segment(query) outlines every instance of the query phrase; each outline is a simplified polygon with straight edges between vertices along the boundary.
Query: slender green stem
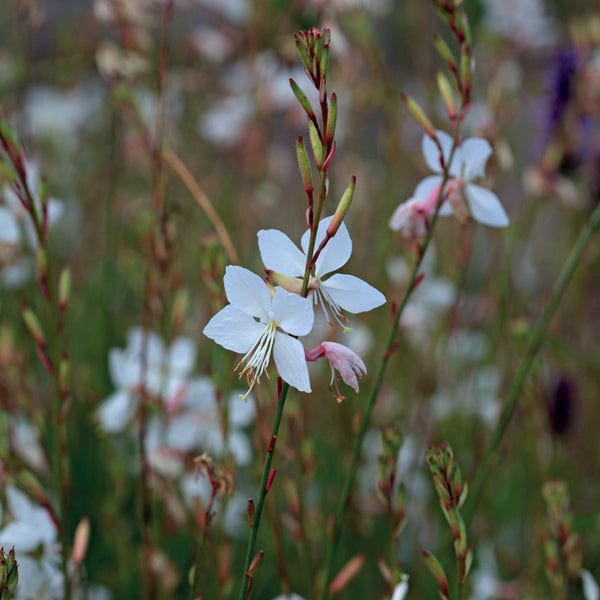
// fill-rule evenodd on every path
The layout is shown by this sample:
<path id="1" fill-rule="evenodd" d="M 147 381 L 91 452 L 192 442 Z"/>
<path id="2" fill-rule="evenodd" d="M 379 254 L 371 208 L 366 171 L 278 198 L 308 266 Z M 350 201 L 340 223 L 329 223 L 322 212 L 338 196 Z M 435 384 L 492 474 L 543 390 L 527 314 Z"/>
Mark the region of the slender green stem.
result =
<path id="1" fill-rule="evenodd" d="M 376 373 L 367 398 L 366 407 L 360 422 L 358 434 L 354 446 L 350 466 L 342 487 L 342 491 L 335 512 L 327 552 L 325 577 L 322 595 L 324 599 L 329 598 L 328 585 L 332 576 L 334 559 L 340 541 L 343 516 L 348 503 L 360 461 L 364 441 L 389 359 L 394 350 L 401 317 L 412 294 L 418 283 L 419 271 L 421 264 L 432 239 L 442 203 L 444 199 L 444 188 L 450 176 L 448 172 L 457 144 L 459 125 L 457 122 L 453 135 L 454 143 L 443 172 L 442 178 L 435 211 L 432 216 L 427 234 L 421 246 L 414 265 L 405 291 L 399 304 L 385 345 L 385 349 Z"/>
<path id="2" fill-rule="evenodd" d="M 249 587 L 252 579 L 252 574 L 248 574 L 248 570 L 255 554 L 256 541 L 267 491 L 267 485 L 277 438 L 289 387 L 288 383 L 283 383 L 279 397 L 270 440 L 265 459 L 261 481 L 249 540 L 247 550 L 243 577 L 240 589 L 239 600 L 246 600 L 250 591 Z"/>
<path id="3" fill-rule="evenodd" d="M 600 227 L 600 205 L 598 205 L 574 244 L 553 287 L 551 295 L 540 317 L 531 333 L 528 346 L 510 387 L 507 399 L 481 464 L 475 475 L 471 488 L 470 499 L 465 511 L 465 519 L 468 524 L 475 513 L 483 488 L 496 459 L 499 447 L 515 412 L 518 401 L 522 393 L 527 378 L 543 342 L 547 328 L 573 275 L 590 240 Z"/>

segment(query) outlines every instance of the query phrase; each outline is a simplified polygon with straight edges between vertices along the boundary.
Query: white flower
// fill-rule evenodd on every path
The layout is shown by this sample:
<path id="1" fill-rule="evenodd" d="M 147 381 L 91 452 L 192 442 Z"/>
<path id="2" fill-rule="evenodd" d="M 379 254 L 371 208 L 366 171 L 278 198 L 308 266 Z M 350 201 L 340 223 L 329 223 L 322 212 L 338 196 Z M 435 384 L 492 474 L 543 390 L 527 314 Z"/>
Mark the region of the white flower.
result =
<path id="1" fill-rule="evenodd" d="M 60 546 L 57 542 L 57 528 L 45 509 L 36 505 L 24 494 L 12 486 L 7 486 L 6 491 L 7 505 L 13 519 L 0 530 L 0 545 L 7 549 L 14 547 L 19 570 L 19 580 L 16 592 L 16 598 L 42 598 L 59 597 L 62 591 L 62 574 L 58 566 Z"/>
<path id="2" fill-rule="evenodd" d="M 585 569 L 581 569 L 580 575 L 582 580 L 583 588 L 583 592 L 585 600 L 599 600 L 600 596 L 600 589 L 596 581 L 591 573 Z"/>
<path id="3" fill-rule="evenodd" d="M 493 150 L 486 140 L 479 138 L 471 138 L 464 141 L 456 148 L 449 166 L 449 174 L 451 178 L 447 183 L 444 192 L 445 200 L 439 212 L 443 217 L 454 213 L 460 220 L 465 210 L 465 202 L 473 219 L 485 225 L 496 227 L 506 227 L 509 223 L 509 219 L 496 194 L 473 183 L 474 179 L 484 176 L 486 163 Z M 416 188 L 413 196 L 424 202 L 437 194 L 442 181 L 441 157 L 437 145 L 428 136 L 424 136 L 422 143 L 423 154 L 428 165 L 436 175 L 425 178 Z M 453 144 L 453 138 L 441 130 L 435 133 L 441 145 L 444 161 L 448 162 Z"/>
<path id="4" fill-rule="evenodd" d="M 306 335 L 312 330 L 314 316 L 310 300 L 276 287 L 273 293 L 260 277 L 244 268 L 230 265 L 226 269 L 224 284 L 226 295 L 230 303 L 215 315 L 204 328 L 204 334 L 226 349 L 244 354 L 238 366 L 244 364 L 241 374 L 248 373 L 249 392 L 268 366 L 272 353 L 279 374 L 284 381 L 300 391 L 311 392 L 308 372 L 302 344 L 294 336 Z"/>
<path id="5" fill-rule="evenodd" d="M 21 226 L 24 231 L 26 241 L 32 249 L 37 247 L 37 238 L 32 220 L 28 214 L 16 193 L 10 185 L 4 185 L 3 190 L 4 205 L 0 207 L 0 243 L 14 245 L 22 241 Z M 40 175 L 38 163 L 34 160 L 27 160 L 26 165 L 26 177 L 28 187 L 31 193 L 36 213 L 41 220 L 42 214 L 42 203 L 39 195 L 40 181 Z M 47 226 L 52 227 L 62 217 L 64 210 L 63 202 L 50 196 L 47 200 Z"/>
<path id="6" fill-rule="evenodd" d="M 140 328 L 134 328 L 128 332 L 126 349 L 112 348 L 109 354 L 109 371 L 116 389 L 100 406 L 98 416 L 104 430 L 112 433 L 123 431 L 135 414 L 138 398 L 142 384 L 150 396 L 161 397 L 169 411 L 180 402 L 190 373 L 196 361 L 196 344 L 192 339 L 182 337 L 175 339 L 169 348 L 165 348 L 163 341 L 155 333 L 147 332 Z"/>
<path id="7" fill-rule="evenodd" d="M 320 304 L 329 319 L 329 310 L 334 320 L 342 325 L 343 311 L 358 313 L 371 310 L 385 303 L 383 294 L 367 283 L 355 276 L 336 273 L 349 259 L 352 251 L 352 242 L 346 226 L 342 223 L 334 236 L 330 239 L 317 258 L 313 275 L 309 286 L 315 304 Z M 301 240 L 302 251 L 291 241 L 289 237 L 279 230 L 272 229 L 258 231 L 259 248 L 264 265 L 269 270 L 286 276 L 300 278 L 304 274 L 310 235 L 310 230 L 306 231 Z M 325 238 L 327 229 L 332 217 L 327 217 L 319 223 L 316 237 L 315 250 Z"/>
<path id="8" fill-rule="evenodd" d="M 430 194 L 429 199 L 411 198 L 401 204 L 396 208 L 389 221 L 389 227 L 394 231 L 402 231 L 405 238 L 415 241 L 425 236 L 428 229 L 428 219 L 435 209 L 437 194 Z M 433 203 L 427 201 L 432 198 L 434 199 Z"/>
<path id="9" fill-rule="evenodd" d="M 408 592 L 409 587 L 408 583 L 408 579 L 409 579 L 408 575 L 404 574 L 401 578 L 400 582 L 395 586 L 391 599 L 392 600 L 404 600 Z"/>

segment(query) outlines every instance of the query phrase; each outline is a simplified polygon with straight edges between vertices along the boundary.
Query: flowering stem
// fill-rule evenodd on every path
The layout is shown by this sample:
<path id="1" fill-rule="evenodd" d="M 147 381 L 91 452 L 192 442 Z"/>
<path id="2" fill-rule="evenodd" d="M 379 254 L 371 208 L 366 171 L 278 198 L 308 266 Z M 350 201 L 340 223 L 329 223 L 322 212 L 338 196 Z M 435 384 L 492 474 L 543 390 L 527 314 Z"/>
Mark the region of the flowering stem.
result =
<path id="1" fill-rule="evenodd" d="M 418 285 L 419 271 L 422 262 L 431 241 L 441 206 L 443 202 L 444 187 L 449 179 L 448 169 L 457 146 L 459 123 L 457 123 L 453 137 L 454 143 L 448 159 L 445 164 L 435 210 L 432 216 L 428 231 L 419 251 L 405 291 L 396 312 L 381 361 L 376 372 L 367 400 L 366 407 L 360 422 L 358 434 L 354 446 L 350 466 L 346 476 L 335 512 L 327 551 L 326 568 L 322 598 L 327 599 L 329 595 L 328 585 L 333 573 L 333 564 L 338 545 L 340 541 L 343 515 L 349 500 L 361 457 L 362 449 L 371 417 L 389 360 L 394 351 L 401 317 L 408 302 L 414 290 Z"/>
<path id="2" fill-rule="evenodd" d="M 528 346 L 511 385 L 506 403 L 503 409 L 482 462 L 475 475 L 469 496 L 470 500 L 465 518 L 467 524 L 474 515 L 484 486 L 490 471 L 496 462 L 498 449 L 516 409 L 517 404 L 530 371 L 542 345 L 547 328 L 558 307 L 563 294 L 572 277 L 591 238 L 600 228 L 600 205 L 598 205 L 590 217 L 586 225 L 577 239 L 554 285 L 549 299 L 539 319 L 531 333 Z"/>
<path id="3" fill-rule="evenodd" d="M 283 383 L 279 395 L 276 413 L 274 418 L 271 435 L 266 455 L 261 482 L 248 544 L 244 569 L 243 577 L 240 589 L 239 600 L 245 600 L 249 597 L 251 590 L 252 573 L 247 572 L 254 558 L 256 542 L 265 500 L 268 490 L 267 482 L 268 483 L 274 451 L 287 395 L 289 388 L 288 383 Z"/>

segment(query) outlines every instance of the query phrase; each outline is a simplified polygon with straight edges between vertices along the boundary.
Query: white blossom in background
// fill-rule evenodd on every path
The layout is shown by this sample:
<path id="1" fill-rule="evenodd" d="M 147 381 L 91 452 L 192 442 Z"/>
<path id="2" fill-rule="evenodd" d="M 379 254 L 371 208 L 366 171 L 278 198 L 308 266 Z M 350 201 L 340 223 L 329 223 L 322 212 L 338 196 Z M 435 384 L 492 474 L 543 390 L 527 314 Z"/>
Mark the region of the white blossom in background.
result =
<path id="1" fill-rule="evenodd" d="M 544 4 L 541 0 L 482 0 L 484 11 L 484 23 L 491 30 L 523 46 L 535 48 L 550 46 L 555 43 L 557 36 L 554 24 L 546 12 Z"/>
<path id="2" fill-rule="evenodd" d="M 34 226 L 29 215 L 15 192 L 10 185 L 6 184 L 2 190 L 2 203 L 0 207 L 0 244 L 15 245 L 25 243 L 32 249 L 37 249 L 37 239 Z M 31 193 L 36 213 L 41 219 L 42 211 L 42 204 L 39 192 L 41 180 L 39 166 L 37 160 L 29 159 L 26 163 L 27 184 Z M 47 200 L 48 228 L 53 227 L 61 218 L 64 212 L 64 205 L 62 201 L 50 196 Z"/>
<path id="3" fill-rule="evenodd" d="M 47 461 L 44 452 L 40 443 L 40 432 L 30 422 L 23 418 L 17 418 L 11 421 L 10 436 L 12 449 L 20 458 L 32 468 L 38 472 L 44 472 L 47 468 Z"/>
<path id="4" fill-rule="evenodd" d="M 585 600 L 600 600 L 600 588 L 597 582 L 591 573 L 587 569 L 582 569 L 580 575 L 582 580 L 583 592 Z"/>
<path id="5" fill-rule="evenodd" d="M 496 561 L 493 549 L 491 545 L 485 543 L 479 545 L 477 549 L 477 566 L 473 571 L 470 578 L 472 582 L 472 593 L 469 600 L 496 600 L 498 593 L 499 583 Z"/>
<path id="6" fill-rule="evenodd" d="M 99 116 L 103 108 L 104 94 L 102 87 L 96 82 L 89 82 L 75 86 L 67 91 L 45 85 L 37 85 L 28 89 L 25 98 L 23 110 L 23 116 L 28 132 L 37 139 L 48 138 L 60 143 L 61 151 L 72 151 L 77 148 L 78 136 L 81 131 L 97 124 Z"/>
<path id="7" fill-rule="evenodd" d="M 453 214 L 463 224 L 469 217 L 485 225 L 496 227 L 506 227 L 509 223 L 509 219 L 498 197 L 492 192 L 472 182 L 485 176 L 485 165 L 492 152 L 490 144 L 483 138 L 470 138 L 461 142 L 452 153 L 454 143 L 452 137 L 439 129 L 436 133 L 442 152 L 429 136 L 424 135 L 422 141 L 422 151 L 428 166 L 436 175 L 427 177 L 419 183 L 410 199 L 400 205 L 391 216 L 389 224 L 392 230 L 401 231 L 406 238 L 417 241 L 426 234 L 431 216 L 437 205 L 443 179 L 442 157 L 445 164 L 450 163 L 448 168 L 449 178 L 441 192 L 442 198 L 439 215 L 446 216 Z"/>
<path id="8" fill-rule="evenodd" d="M 404 600 L 408 592 L 409 586 L 408 582 L 409 578 L 408 575 L 403 575 L 399 583 L 395 587 L 392 595 L 391 600 Z"/>
<path id="9" fill-rule="evenodd" d="M 98 410 L 98 417 L 100 424 L 105 431 L 112 433 L 123 431 L 134 417 L 142 384 L 149 395 L 161 398 L 168 411 L 180 402 L 196 360 L 196 343 L 189 338 L 176 338 L 167 349 L 159 336 L 152 332 L 145 332 L 140 328 L 134 328 L 127 334 L 127 345 L 125 349 L 112 348 L 109 354 L 109 373 L 117 390 L 102 402 Z M 143 361 L 145 353 L 145 369 Z"/>
<path id="10" fill-rule="evenodd" d="M 57 538 L 57 529 L 46 509 L 33 503 L 26 495 L 9 484 L 5 490 L 8 510 L 11 516 L 0 530 L 0 546 L 9 549 L 14 546 L 16 559 L 18 563 L 19 579 L 15 597 L 18 599 L 29 600 L 33 598 L 41 600 L 62 597 L 63 576 L 59 566 L 60 556 L 60 545 Z"/>
<path id="11" fill-rule="evenodd" d="M 205 139 L 224 148 L 230 148 L 237 144 L 241 138 L 253 114 L 252 104 L 247 96 L 230 96 L 218 100 L 205 112 L 200 117 L 198 123 L 198 133 Z"/>
<path id="12" fill-rule="evenodd" d="M 459 218 L 465 202 L 473 219 L 483 224 L 494 227 L 506 227 L 510 222 L 496 194 L 472 182 L 476 179 L 485 176 L 485 165 L 493 150 L 487 140 L 480 138 L 470 138 L 461 142 L 455 150 L 449 166 L 449 174 L 451 178 L 446 184 L 445 193 L 445 201 L 440 210 L 440 216 L 449 215 L 453 213 Z M 414 197 L 426 199 L 441 184 L 442 178 L 439 149 L 432 139 L 425 135 L 422 141 L 422 151 L 429 168 L 438 175 L 427 177 L 415 188 Z M 441 146 L 444 160 L 447 165 L 453 146 L 453 138 L 446 133 L 438 130 L 436 134 Z"/>
<path id="13" fill-rule="evenodd" d="M 330 322 L 335 321 L 344 327 L 345 312 L 358 313 L 369 311 L 385 303 L 385 298 L 382 293 L 358 277 L 336 272 L 349 261 L 352 250 L 352 243 L 347 227 L 342 223 L 334 236 L 330 239 L 317 258 L 313 275 L 309 281 L 309 293 L 315 304 L 320 306 L 326 314 Z M 301 240 L 302 251 L 293 243 L 287 235 L 277 229 L 258 231 L 258 241 L 261 257 L 267 270 L 289 277 L 301 279 L 305 270 L 310 234 L 310 230 L 306 231 Z M 324 239 L 332 217 L 327 217 L 319 223 L 316 236 L 315 251 Z"/>
<path id="14" fill-rule="evenodd" d="M 243 366 L 240 375 L 247 373 L 249 388 L 247 394 L 267 369 L 272 354 L 280 377 L 291 386 L 303 392 L 311 392 L 309 376 L 302 344 L 294 336 L 305 336 L 312 330 L 314 317 L 311 301 L 280 288 L 271 288 L 258 276 L 244 268 L 230 265 L 226 269 L 224 285 L 227 298 L 230 303 L 215 315 L 204 328 L 203 333 L 223 347 L 234 352 L 244 354 L 237 367 Z"/>

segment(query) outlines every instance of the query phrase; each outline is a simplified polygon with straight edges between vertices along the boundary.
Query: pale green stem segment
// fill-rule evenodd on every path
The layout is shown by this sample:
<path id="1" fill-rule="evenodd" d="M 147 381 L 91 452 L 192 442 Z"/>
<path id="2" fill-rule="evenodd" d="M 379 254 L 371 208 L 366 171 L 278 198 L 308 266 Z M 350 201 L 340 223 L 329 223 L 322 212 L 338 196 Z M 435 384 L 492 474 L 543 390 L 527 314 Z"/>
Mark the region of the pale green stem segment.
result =
<path id="1" fill-rule="evenodd" d="M 354 446 L 349 470 L 346 476 L 335 512 L 328 546 L 324 584 L 321 597 L 326 600 L 329 596 L 328 588 L 333 572 L 333 565 L 337 549 L 340 541 L 343 517 L 357 473 L 365 438 L 377 398 L 390 357 L 393 353 L 401 317 L 416 286 L 421 264 L 432 239 L 442 203 L 445 186 L 450 177 L 448 172 L 457 144 L 459 130 L 458 123 L 453 133 L 454 143 L 443 172 L 442 178 L 435 211 L 432 217 L 428 231 L 414 265 L 405 291 L 396 312 L 387 340 L 384 353 L 375 375 L 367 400 L 366 406 L 359 427 L 359 431 Z"/>
<path id="2" fill-rule="evenodd" d="M 574 244 L 553 287 L 551 295 L 540 317 L 531 333 L 528 346 L 510 387 L 507 399 L 482 462 L 474 478 L 470 493 L 470 501 L 465 512 L 465 519 L 468 524 L 475 513 L 483 488 L 496 459 L 498 449 L 513 416 L 526 381 L 535 359 L 542 345 L 547 328 L 573 275 L 590 240 L 600 227 L 600 205 L 598 205 Z"/>

